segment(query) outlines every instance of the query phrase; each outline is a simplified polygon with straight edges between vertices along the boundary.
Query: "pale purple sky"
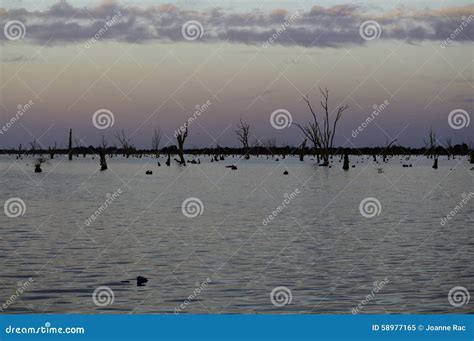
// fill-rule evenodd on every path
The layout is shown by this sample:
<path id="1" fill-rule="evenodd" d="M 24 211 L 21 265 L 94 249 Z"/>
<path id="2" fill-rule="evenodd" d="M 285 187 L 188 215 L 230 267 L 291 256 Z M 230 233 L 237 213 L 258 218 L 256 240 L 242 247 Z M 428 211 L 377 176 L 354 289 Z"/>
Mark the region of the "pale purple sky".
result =
<path id="1" fill-rule="evenodd" d="M 448 117 L 453 110 L 460 109 L 470 121 L 473 110 L 473 6 L 467 1 L 446 1 L 436 5 L 423 1 L 395 1 L 383 6 L 374 1 L 353 4 L 337 1 L 218 2 L 177 1 L 173 4 L 148 0 L 129 5 L 125 2 L 107 1 L 43 1 L 37 7 L 33 1 L 3 1 L 0 10 L 1 37 L 0 148 L 16 147 L 37 138 L 45 147 L 55 142 L 64 146 L 70 126 L 86 145 L 97 144 L 103 133 L 113 145 L 114 131 L 124 128 L 137 147 L 150 147 L 152 130 L 159 128 L 164 133 L 163 144 L 173 143 L 173 132 L 192 116 L 196 106 L 211 103 L 190 125 L 189 146 L 237 145 L 234 131 L 240 117 L 251 124 L 251 140 L 276 138 L 279 144 L 300 144 L 301 135 L 295 126 L 275 130 L 270 121 L 271 113 L 278 109 L 287 110 L 296 124 L 309 121 L 309 113 L 301 97 L 307 93 L 320 114 L 318 86 L 329 87 L 332 107 L 346 102 L 350 107 L 342 118 L 336 144 L 350 147 L 381 145 L 388 139 L 397 137 L 401 145 L 420 146 L 428 129 L 433 126 L 443 142 L 450 136 L 455 144 L 474 137 L 474 122 L 458 130 L 451 127 Z M 93 125 L 93 114 L 100 109 L 108 109 L 114 116 L 114 125 L 103 131 Z M 371 115 L 374 105 L 388 104 L 365 129 L 354 137 L 353 131 Z M 18 39 L 5 29 L 14 19 L 24 25 L 24 37 Z M 194 38 L 186 35 L 181 28 L 188 21 L 198 22 L 202 27 Z M 33 102 L 29 109 L 11 124 L 18 106 Z M 366 36 L 374 33 L 359 31 L 363 22 L 375 29 L 375 36 Z"/>

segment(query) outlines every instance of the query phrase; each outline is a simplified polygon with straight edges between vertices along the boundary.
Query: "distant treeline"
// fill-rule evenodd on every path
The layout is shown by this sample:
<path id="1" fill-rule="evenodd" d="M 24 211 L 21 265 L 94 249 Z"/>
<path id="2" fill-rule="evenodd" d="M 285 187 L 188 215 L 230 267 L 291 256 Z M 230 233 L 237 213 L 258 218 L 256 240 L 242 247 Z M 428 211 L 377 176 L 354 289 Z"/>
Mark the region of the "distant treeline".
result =
<path id="1" fill-rule="evenodd" d="M 330 150 L 331 155 L 342 155 L 346 153 L 353 155 L 428 155 L 432 154 L 437 155 L 469 155 L 470 151 L 469 146 L 464 143 L 447 147 L 438 146 L 433 149 L 424 147 L 422 148 L 415 148 L 399 146 L 383 147 L 369 147 L 353 148 L 337 147 Z M 247 148 L 218 147 L 211 148 L 194 148 L 184 149 L 185 153 L 191 155 L 250 155 L 254 156 L 263 155 L 298 155 L 302 152 L 308 156 L 320 154 L 320 150 L 308 147 L 304 148 L 291 146 L 280 147 L 274 146 L 255 146 Z M 75 147 L 71 150 L 63 148 L 33 149 L 4 149 L 0 150 L 0 154 L 15 155 L 67 155 L 71 153 L 76 156 L 83 155 L 93 155 L 101 153 L 102 147 L 88 146 L 90 147 Z M 111 155 L 136 156 L 139 155 L 177 155 L 179 151 L 177 146 L 173 145 L 162 148 L 158 150 L 129 148 L 125 149 L 113 146 L 105 148 L 106 154 Z"/>

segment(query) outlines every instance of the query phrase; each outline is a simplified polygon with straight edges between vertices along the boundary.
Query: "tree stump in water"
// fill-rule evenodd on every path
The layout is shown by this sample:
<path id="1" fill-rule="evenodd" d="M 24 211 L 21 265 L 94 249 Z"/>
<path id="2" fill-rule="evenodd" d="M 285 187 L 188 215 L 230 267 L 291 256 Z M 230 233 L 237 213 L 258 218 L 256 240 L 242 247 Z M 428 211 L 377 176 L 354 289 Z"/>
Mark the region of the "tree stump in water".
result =
<path id="1" fill-rule="evenodd" d="M 349 170 L 349 159 L 348 154 L 349 153 L 345 152 L 344 157 L 343 170 Z"/>

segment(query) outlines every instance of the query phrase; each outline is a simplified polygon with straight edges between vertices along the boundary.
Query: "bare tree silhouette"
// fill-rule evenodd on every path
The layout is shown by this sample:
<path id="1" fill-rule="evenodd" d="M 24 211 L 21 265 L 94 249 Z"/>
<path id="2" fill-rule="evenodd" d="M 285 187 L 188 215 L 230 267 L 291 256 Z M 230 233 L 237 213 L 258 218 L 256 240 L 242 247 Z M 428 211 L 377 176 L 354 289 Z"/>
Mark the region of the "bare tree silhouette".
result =
<path id="1" fill-rule="evenodd" d="M 69 140 L 68 157 L 69 161 L 71 161 L 73 156 L 73 152 L 72 135 L 72 129 L 70 129 L 69 134 Z"/>
<path id="2" fill-rule="evenodd" d="M 131 145 L 130 142 L 130 138 L 127 137 L 123 129 L 122 128 L 121 132 L 117 132 L 115 133 L 115 137 L 120 144 L 124 154 L 127 158 L 130 156 Z"/>
<path id="3" fill-rule="evenodd" d="M 158 158 L 159 154 L 159 148 L 162 136 L 161 130 L 160 129 L 156 130 L 155 128 L 154 133 L 154 134 L 152 138 L 152 149 L 154 152 L 156 157 Z"/>
<path id="4" fill-rule="evenodd" d="M 335 117 L 332 123 L 330 122 L 329 97 L 329 91 L 326 87 L 324 90 L 320 88 L 320 92 L 324 99 L 319 102 L 324 111 L 324 118 L 322 122 L 319 122 L 315 111 L 307 95 L 303 97 L 303 98 L 309 109 L 313 119 L 313 121 L 305 125 L 296 124 L 302 132 L 306 138 L 312 141 L 314 150 L 319 162 L 319 155 L 317 152 L 319 148 L 321 156 L 323 162 L 320 166 L 328 166 L 333 147 L 334 139 L 338 123 L 344 111 L 348 109 L 348 105 L 339 106 L 336 111 Z"/>
<path id="5" fill-rule="evenodd" d="M 249 151 L 250 153 L 249 146 L 249 139 L 250 125 L 244 121 L 240 120 L 240 122 L 235 132 L 236 133 L 238 138 L 244 149 L 245 156 L 245 160 L 250 158 Z"/>
<path id="6" fill-rule="evenodd" d="M 100 162 L 100 170 L 103 171 L 107 170 L 108 168 L 107 162 L 106 160 L 106 156 L 107 142 L 104 136 L 102 136 L 102 137 L 99 154 L 100 159 L 99 164 Z"/>
<path id="7" fill-rule="evenodd" d="M 184 132 L 183 130 L 179 130 L 179 132 L 175 135 L 178 143 L 178 154 L 180 158 L 179 163 L 185 166 L 186 164 L 184 156 L 184 144 L 186 139 L 188 135 L 188 127 L 186 126 Z"/>

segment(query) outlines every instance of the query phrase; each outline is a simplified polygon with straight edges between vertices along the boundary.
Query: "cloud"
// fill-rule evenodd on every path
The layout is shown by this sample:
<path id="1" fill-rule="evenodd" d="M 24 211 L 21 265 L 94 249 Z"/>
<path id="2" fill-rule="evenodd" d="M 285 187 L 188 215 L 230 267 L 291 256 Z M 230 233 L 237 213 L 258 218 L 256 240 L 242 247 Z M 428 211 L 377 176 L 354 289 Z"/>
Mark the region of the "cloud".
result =
<path id="1" fill-rule="evenodd" d="M 296 12 L 284 9 L 276 9 L 266 12 L 259 10 L 248 12 L 234 12 L 218 7 L 200 11 L 181 8 L 174 5 L 164 5 L 144 7 L 122 5 L 114 1 L 104 1 L 95 7 L 76 7 L 63 0 L 43 11 L 29 10 L 24 8 L 8 9 L 0 8 L 0 23 L 2 27 L 10 20 L 20 20 L 25 24 L 27 33 L 24 39 L 35 44 L 49 45 L 83 43 L 100 33 L 100 41 L 110 40 L 130 43 L 167 42 L 186 41 L 181 32 L 182 26 L 186 21 L 195 20 L 201 23 L 204 30 L 202 38 L 193 40 L 194 43 L 205 42 L 223 42 L 238 43 L 261 46 L 279 30 L 280 34 L 271 43 L 289 46 L 299 45 L 305 47 L 340 47 L 350 45 L 358 45 L 367 43 L 359 33 L 360 24 L 367 20 L 375 20 L 380 26 L 382 31 L 379 39 L 405 40 L 411 43 L 426 41 L 444 41 L 468 18 L 472 19 L 456 37 L 455 42 L 472 41 L 474 36 L 474 5 L 462 6 L 453 6 L 432 10 L 415 10 L 402 7 L 385 12 L 368 12 L 367 8 L 352 4 L 327 7 L 316 6 Z M 6 43 L 6 36 L 0 35 L 0 41 Z M 119 18 L 109 26 L 111 18 Z M 282 29 L 285 22 L 289 24 Z"/>

